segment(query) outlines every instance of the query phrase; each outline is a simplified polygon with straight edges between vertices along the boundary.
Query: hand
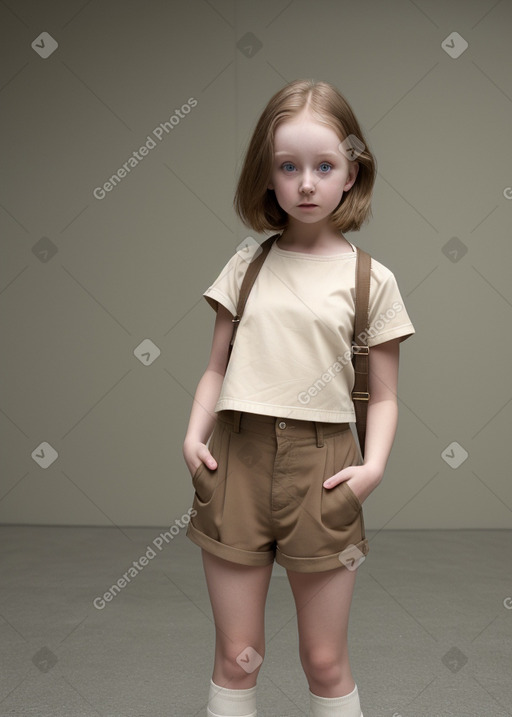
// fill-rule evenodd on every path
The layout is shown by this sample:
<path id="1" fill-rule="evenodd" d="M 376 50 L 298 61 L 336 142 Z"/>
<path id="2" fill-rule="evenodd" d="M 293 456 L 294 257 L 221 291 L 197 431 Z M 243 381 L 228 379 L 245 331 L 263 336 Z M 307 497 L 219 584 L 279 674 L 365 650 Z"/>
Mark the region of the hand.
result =
<path id="1" fill-rule="evenodd" d="M 194 476 L 201 463 L 205 463 L 207 467 L 213 470 L 217 468 L 217 463 L 209 451 L 205 443 L 197 442 L 185 443 L 183 446 L 183 453 L 186 464 L 191 476 Z"/>
<path id="2" fill-rule="evenodd" d="M 360 502 L 362 504 L 379 483 L 382 477 L 382 472 L 372 466 L 363 464 L 359 466 L 348 466 L 324 481 L 323 486 L 328 489 L 332 488 L 345 480 Z"/>

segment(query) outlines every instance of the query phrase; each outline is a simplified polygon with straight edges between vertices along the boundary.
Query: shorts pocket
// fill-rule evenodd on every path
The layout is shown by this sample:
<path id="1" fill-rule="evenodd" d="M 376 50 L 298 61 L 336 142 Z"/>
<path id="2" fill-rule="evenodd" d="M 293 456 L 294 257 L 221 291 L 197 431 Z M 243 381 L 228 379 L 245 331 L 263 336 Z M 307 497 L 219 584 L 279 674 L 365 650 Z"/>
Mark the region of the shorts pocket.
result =
<path id="1" fill-rule="evenodd" d="M 346 483 L 342 482 L 332 488 L 322 488 L 321 508 L 322 522 L 327 528 L 340 530 L 347 526 L 351 525 L 358 517 L 361 511 L 362 507 L 357 497 Z"/>
<path id="2" fill-rule="evenodd" d="M 218 475 L 218 465 L 216 469 L 209 469 L 202 460 L 192 477 L 192 484 L 194 488 L 196 496 L 200 503 L 208 503 L 211 499 L 217 483 Z M 209 451 L 218 463 L 218 457 L 216 449 L 218 441 L 219 425 L 216 423 L 208 445 Z"/>
<path id="3" fill-rule="evenodd" d="M 352 503 L 358 512 L 362 509 L 362 505 L 359 499 L 347 482 L 344 482 L 343 485 L 348 498 Z"/>
<path id="4" fill-rule="evenodd" d="M 325 488 L 321 483 L 321 515 L 323 524 L 329 529 L 342 530 L 358 521 L 362 510 L 362 506 L 358 498 L 348 484 L 344 481 L 331 488 Z M 326 458 L 326 471 L 323 480 L 335 474 L 344 468 L 353 465 L 357 465 L 359 460 L 359 451 L 352 432 L 348 430 L 339 435 L 333 436 L 333 440 L 328 442 L 328 454 Z"/>

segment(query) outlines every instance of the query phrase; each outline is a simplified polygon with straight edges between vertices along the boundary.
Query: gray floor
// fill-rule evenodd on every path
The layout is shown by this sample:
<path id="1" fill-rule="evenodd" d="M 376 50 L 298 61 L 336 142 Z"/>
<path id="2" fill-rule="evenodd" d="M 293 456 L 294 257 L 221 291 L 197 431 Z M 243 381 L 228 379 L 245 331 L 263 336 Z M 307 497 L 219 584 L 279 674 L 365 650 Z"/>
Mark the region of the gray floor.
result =
<path id="1" fill-rule="evenodd" d="M 1 648 L 0 715 L 29 715 L 33 717 L 204 717 L 212 664 L 214 630 L 199 549 L 181 532 L 158 549 L 159 529 L 131 529 L 6 526 L 0 528 L 2 576 L 0 591 L 0 638 Z M 351 663 L 365 717 L 504 717 L 512 715 L 512 531 L 368 531 L 370 553 L 359 569 L 350 622 Z M 294 604 L 284 569 L 275 564 L 267 604 L 267 652 L 258 680 L 258 717 L 296 717 L 308 715 L 307 683 L 298 658 Z M 93 605 L 147 551 L 147 565 L 134 568 L 131 579 L 112 600 Z"/>

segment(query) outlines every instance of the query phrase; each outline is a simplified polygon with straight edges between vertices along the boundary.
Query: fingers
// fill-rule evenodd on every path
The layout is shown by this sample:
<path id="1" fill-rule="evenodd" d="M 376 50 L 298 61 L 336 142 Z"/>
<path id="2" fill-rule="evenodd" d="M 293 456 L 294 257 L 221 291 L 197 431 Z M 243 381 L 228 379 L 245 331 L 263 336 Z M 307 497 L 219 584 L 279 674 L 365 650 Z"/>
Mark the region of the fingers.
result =
<path id="1" fill-rule="evenodd" d="M 203 443 L 199 443 L 196 452 L 196 457 L 208 466 L 209 468 L 216 467 L 216 463 L 207 446 Z"/>
<path id="2" fill-rule="evenodd" d="M 198 443 L 194 451 L 192 451 L 188 457 L 187 465 L 192 476 L 196 473 L 201 464 L 204 463 L 209 469 L 213 470 L 217 467 L 217 463 L 204 443 Z"/>
<path id="3" fill-rule="evenodd" d="M 204 450 L 201 451 L 199 456 L 208 468 L 213 469 L 217 468 L 217 463 L 205 445 Z"/>
<path id="4" fill-rule="evenodd" d="M 324 481 L 323 486 L 328 489 L 336 486 L 340 483 L 345 481 L 353 477 L 354 473 L 354 466 L 348 466 Z"/>
<path id="5" fill-rule="evenodd" d="M 216 461 L 211 454 L 207 454 L 209 455 L 207 463 L 208 467 L 212 469 L 216 469 L 217 467 L 217 463 Z"/>

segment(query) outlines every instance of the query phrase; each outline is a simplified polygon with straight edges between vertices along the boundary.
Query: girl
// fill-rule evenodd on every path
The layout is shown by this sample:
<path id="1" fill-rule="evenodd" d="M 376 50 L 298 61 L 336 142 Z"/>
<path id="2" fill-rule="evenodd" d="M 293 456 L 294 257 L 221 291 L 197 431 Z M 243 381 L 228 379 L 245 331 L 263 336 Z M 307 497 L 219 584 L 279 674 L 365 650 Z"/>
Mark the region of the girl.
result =
<path id="1" fill-rule="evenodd" d="M 355 418 L 351 394 L 355 378 L 351 361 L 342 358 L 352 344 L 356 249 L 341 232 L 357 230 L 368 217 L 377 166 L 352 110 L 338 90 L 328 83 L 305 80 L 289 83 L 271 98 L 253 131 L 233 201 L 239 218 L 257 232 L 278 230 L 247 301 L 228 364 L 228 352 L 240 286 L 248 264 L 247 248 L 234 254 L 204 296 L 217 313 L 209 363 L 197 388 L 182 452 L 195 490 L 192 517 L 186 535 L 200 547 L 216 630 L 215 657 L 207 710 L 208 717 L 256 717 L 256 680 L 264 657 L 264 609 L 274 559 L 286 569 L 297 611 L 300 659 L 309 685 L 310 717 L 362 717 L 358 691 L 350 669 L 347 642 L 349 611 L 358 567 L 369 550 L 361 506 L 382 478 L 396 432 L 399 343 L 414 332 L 392 271 L 372 259 L 369 312 L 370 386 L 364 463 L 349 425 Z"/>

